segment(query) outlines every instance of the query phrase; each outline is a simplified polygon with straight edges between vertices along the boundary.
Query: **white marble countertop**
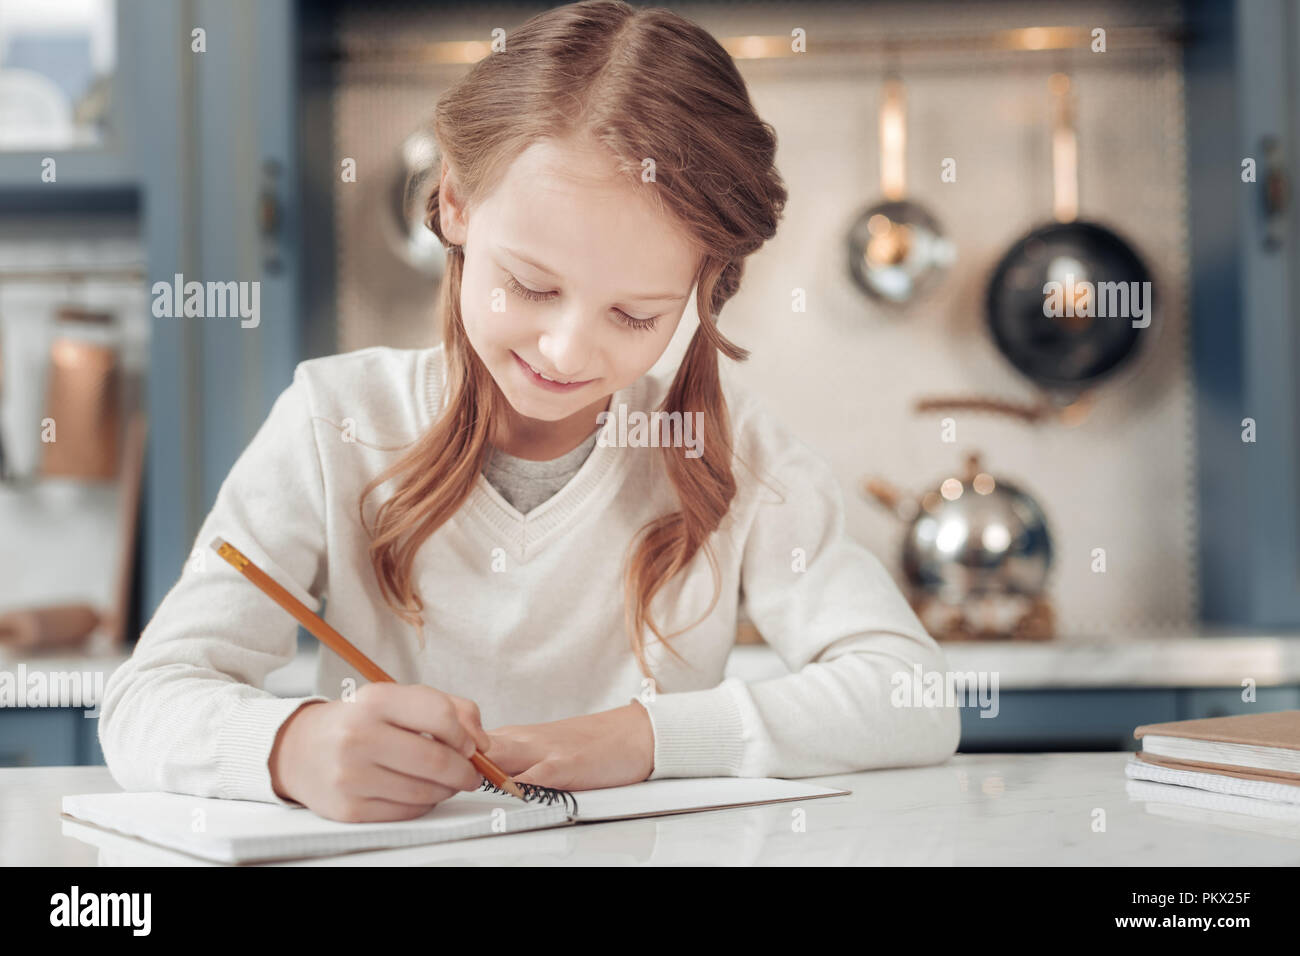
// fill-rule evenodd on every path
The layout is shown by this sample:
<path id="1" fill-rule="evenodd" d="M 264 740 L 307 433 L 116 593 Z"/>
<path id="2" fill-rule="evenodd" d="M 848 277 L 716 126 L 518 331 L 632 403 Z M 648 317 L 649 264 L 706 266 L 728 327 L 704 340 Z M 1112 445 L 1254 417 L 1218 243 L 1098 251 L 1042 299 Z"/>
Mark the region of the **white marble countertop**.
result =
<path id="1" fill-rule="evenodd" d="M 1259 687 L 1282 684 L 1300 684 L 1300 632 L 1263 633 L 1259 632 L 1203 630 L 1187 636 L 1154 637 L 1139 635 L 1116 635 L 1045 641 L 947 641 L 942 645 L 951 670 L 996 673 L 1001 691 L 1056 688 L 1241 687 L 1243 678 L 1253 678 Z M 727 664 L 727 674 L 747 681 L 778 677 L 790 672 L 767 644 L 737 644 Z"/>
<path id="2" fill-rule="evenodd" d="M 1176 803 L 1134 797 L 1123 771 L 1126 753 L 959 754 L 939 766 L 872 771 L 808 779 L 852 791 L 850 796 L 575 826 L 462 841 L 443 845 L 353 854 L 287 865 L 790 865 L 1300 865 L 1300 824 L 1265 820 L 1245 814 L 1180 809 Z M 210 865 L 204 861 L 64 819 L 60 814 L 63 795 L 119 790 L 105 767 L 0 768 L 0 865 Z M 803 810 L 806 831 L 796 832 L 791 821 L 794 810 Z M 1098 810 L 1104 811 L 1104 832 L 1093 830 Z M 1163 794 L 1186 789 L 1151 783 Z"/>
<path id="3" fill-rule="evenodd" d="M 1105 638 L 1064 639 L 1047 642 L 1001 641 L 946 642 L 942 644 L 951 671 L 997 673 L 999 690 L 1073 688 L 1116 689 L 1150 687 L 1241 687 L 1243 678 L 1253 678 L 1257 686 L 1300 684 L 1300 634 L 1259 635 L 1205 632 L 1196 636 L 1166 637 L 1115 635 Z M 728 675 L 751 681 L 781 676 L 790 672 L 768 644 L 736 645 L 728 662 Z"/>
<path id="4" fill-rule="evenodd" d="M 1253 678 L 1258 687 L 1300 684 L 1300 634 L 1206 632 L 1194 636 L 1157 638 L 1129 635 L 1036 642 L 993 641 L 981 642 L 950 642 L 942 644 L 952 671 L 998 673 L 999 690 L 1070 688 L 1210 687 L 1240 687 L 1243 678 Z M 36 671 L 101 673 L 103 682 L 128 656 L 116 647 L 91 654 L 50 655 L 24 659 L 0 647 L 0 669 L 17 676 L 20 663 L 28 676 Z M 753 681 L 781 676 L 790 672 L 767 644 L 738 644 L 732 649 L 725 675 Z M 268 676 L 267 689 L 280 696 L 302 696 L 312 693 L 317 649 L 300 650 L 292 662 Z"/>
<path id="5" fill-rule="evenodd" d="M 1001 689 L 1164 687 L 1241 687 L 1244 678 L 1252 678 L 1258 686 L 1300 684 L 1300 634 L 1223 636 L 1206 634 L 1194 637 L 1134 637 L 1115 635 L 1111 637 L 1049 642 L 964 642 L 943 644 L 950 667 L 956 671 L 998 671 Z"/>

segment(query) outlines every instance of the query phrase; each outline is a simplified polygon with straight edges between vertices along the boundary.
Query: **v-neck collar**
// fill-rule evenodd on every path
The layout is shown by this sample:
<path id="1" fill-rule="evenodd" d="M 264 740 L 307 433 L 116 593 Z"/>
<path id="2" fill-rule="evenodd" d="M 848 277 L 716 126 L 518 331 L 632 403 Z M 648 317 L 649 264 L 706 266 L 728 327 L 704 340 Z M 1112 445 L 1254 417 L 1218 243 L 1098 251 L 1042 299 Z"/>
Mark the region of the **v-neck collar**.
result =
<path id="1" fill-rule="evenodd" d="M 626 406 L 628 411 L 640 410 L 645 392 L 645 375 L 612 394 L 608 416 L 590 453 L 579 469 L 560 490 L 525 515 L 506 501 L 481 472 L 476 476 L 475 485 L 461 508 L 469 517 L 480 522 L 520 561 L 527 560 L 589 500 L 596 488 L 608 478 L 612 469 L 626 468 L 630 457 L 616 443 L 620 406 Z M 428 428 L 445 405 L 446 358 L 444 347 L 440 345 L 425 350 L 421 358 L 423 393 L 421 432 Z"/>

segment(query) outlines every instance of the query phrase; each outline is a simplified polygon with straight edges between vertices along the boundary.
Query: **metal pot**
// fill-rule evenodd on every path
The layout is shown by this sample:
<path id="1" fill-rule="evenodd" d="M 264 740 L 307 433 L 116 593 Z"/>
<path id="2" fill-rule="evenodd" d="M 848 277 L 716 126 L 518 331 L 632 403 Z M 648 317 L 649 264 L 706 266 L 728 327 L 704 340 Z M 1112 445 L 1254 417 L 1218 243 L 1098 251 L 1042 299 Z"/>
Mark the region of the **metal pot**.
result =
<path id="1" fill-rule="evenodd" d="M 382 218 L 385 234 L 392 249 L 403 262 L 433 279 L 441 279 L 445 266 L 446 252 L 440 240 L 424 223 L 428 198 L 441 174 L 441 157 L 436 139 L 430 129 L 420 127 L 406 137 L 394 158 L 388 177 L 387 205 Z"/>

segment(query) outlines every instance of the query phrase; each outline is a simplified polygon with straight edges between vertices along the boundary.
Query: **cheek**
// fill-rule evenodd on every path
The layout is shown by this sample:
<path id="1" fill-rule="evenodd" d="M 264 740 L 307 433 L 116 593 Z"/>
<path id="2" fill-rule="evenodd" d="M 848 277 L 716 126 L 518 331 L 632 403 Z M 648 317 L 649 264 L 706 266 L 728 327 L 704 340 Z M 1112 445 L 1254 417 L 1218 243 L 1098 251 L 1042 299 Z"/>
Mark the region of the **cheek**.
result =
<path id="1" fill-rule="evenodd" d="M 657 362 L 671 344 L 681 323 L 681 315 L 669 321 L 661 320 L 659 325 L 652 333 L 639 333 L 642 337 L 639 353 L 645 363 L 651 366 Z"/>
<path id="2" fill-rule="evenodd" d="M 467 269 L 462 278 L 460 293 L 461 314 L 466 333 L 477 347 L 499 338 L 508 313 L 494 310 L 502 307 L 506 293 L 504 289 L 496 290 L 486 276 L 473 274 Z"/>
<path id="3" fill-rule="evenodd" d="M 632 339 L 633 344 L 619 350 L 614 357 L 617 379 L 624 383 L 631 383 L 650 371 L 663 354 L 671 336 L 662 337 L 658 332 L 652 333 L 636 332 L 638 338 Z"/>

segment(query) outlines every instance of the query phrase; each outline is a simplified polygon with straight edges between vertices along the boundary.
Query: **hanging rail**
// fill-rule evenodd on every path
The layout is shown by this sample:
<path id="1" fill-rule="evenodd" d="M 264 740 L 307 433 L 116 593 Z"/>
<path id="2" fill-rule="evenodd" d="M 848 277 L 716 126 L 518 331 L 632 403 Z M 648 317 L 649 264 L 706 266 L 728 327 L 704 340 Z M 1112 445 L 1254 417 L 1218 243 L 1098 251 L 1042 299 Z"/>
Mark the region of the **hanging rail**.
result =
<path id="1" fill-rule="evenodd" d="M 891 56 L 924 53 L 1089 51 L 1092 47 L 1094 26 L 1042 26 L 975 32 L 859 36 L 815 33 L 807 42 L 807 52 L 795 53 L 791 35 L 746 35 L 718 38 L 722 46 L 737 60 L 774 59 L 802 56 L 876 54 Z M 320 46 L 307 52 L 308 59 L 338 62 L 389 65 L 449 65 L 472 64 L 490 53 L 492 44 L 487 40 L 440 41 L 358 39 Z M 1188 41 L 1188 30 L 1173 26 L 1127 26 L 1104 28 L 1107 52 L 1161 49 L 1180 46 Z"/>
<path id="2" fill-rule="evenodd" d="M 147 279 L 144 268 L 132 266 L 105 266 L 101 267 L 43 269 L 21 268 L 8 269 L 0 267 L 0 283 L 33 281 L 40 282 L 60 282 L 73 283 L 85 281 L 112 281 L 139 282 Z"/>

